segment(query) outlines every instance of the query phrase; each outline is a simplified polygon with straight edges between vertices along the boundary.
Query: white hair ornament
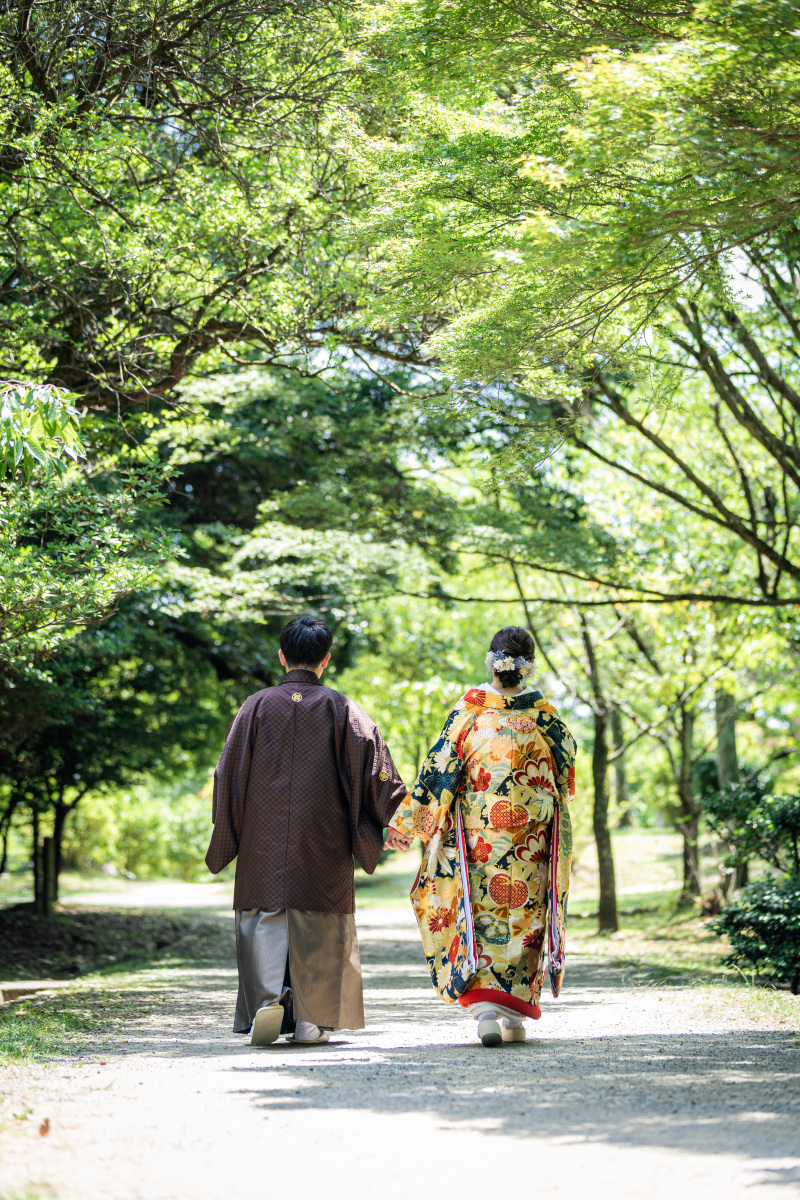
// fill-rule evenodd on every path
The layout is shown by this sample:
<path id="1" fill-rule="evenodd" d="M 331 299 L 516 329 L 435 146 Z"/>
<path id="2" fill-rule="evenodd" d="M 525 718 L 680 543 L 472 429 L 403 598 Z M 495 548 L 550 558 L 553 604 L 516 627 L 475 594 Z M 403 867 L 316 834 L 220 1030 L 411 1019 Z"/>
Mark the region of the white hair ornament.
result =
<path id="1" fill-rule="evenodd" d="M 500 673 L 517 670 L 523 680 L 527 678 L 535 671 L 535 664 L 523 656 L 513 657 L 505 651 L 496 651 L 488 650 L 485 659 L 485 665 L 488 672 Z"/>

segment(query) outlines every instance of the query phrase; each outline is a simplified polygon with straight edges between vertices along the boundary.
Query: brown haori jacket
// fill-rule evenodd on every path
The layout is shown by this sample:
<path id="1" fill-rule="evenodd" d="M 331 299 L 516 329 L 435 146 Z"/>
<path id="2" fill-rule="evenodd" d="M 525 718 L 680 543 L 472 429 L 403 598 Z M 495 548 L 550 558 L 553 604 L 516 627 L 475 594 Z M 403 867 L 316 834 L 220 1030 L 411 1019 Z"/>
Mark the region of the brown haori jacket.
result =
<path id="1" fill-rule="evenodd" d="M 377 866 L 385 829 L 407 792 L 377 727 L 359 706 L 340 693 L 321 684 L 312 670 L 292 669 L 277 686 L 257 692 L 245 702 L 230 727 L 214 779 L 213 832 L 206 859 L 210 872 L 217 874 L 238 855 L 233 905 L 234 909 L 294 909 L 347 914 L 355 912 L 353 857 L 371 875 Z"/>

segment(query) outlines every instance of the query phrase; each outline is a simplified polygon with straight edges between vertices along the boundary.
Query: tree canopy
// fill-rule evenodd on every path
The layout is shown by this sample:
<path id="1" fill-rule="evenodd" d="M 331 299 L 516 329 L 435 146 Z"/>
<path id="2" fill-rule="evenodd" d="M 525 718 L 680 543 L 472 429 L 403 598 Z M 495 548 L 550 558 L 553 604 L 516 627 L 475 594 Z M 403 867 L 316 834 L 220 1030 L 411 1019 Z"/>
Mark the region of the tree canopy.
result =
<path id="1" fill-rule="evenodd" d="M 341 34 L 335 11 L 300 0 L 206 0 L 190 6 L 171 0 L 154 5 L 141 0 L 47 3 L 19 1 L 0 14 L 0 69 L 4 139 L 0 196 L 4 234 L 0 300 L 7 317 L 0 325 L 0 367 L 7 375 L 58 382 L 93 407 L 115 411 L 170 395 L 201 359 L 259 354 L 276 361 L 310 346 L 325 349 L 329 326 L 350 309 L 348 256 L 334 252 L 335 224 L 364 190 L 348 181 L 342 161 L 329 144 L 324 125 L 329 105 L 342 88 Z"/>
<path id="2" fill-rule="evenodd" d="M 201 780 L 239 701 L 278 678 L 277 639 L 284 620 L 304 609 L 324 614 L 336 632 L 332 673 L 376 711 L 411 772 L 460 680 L 477 681 L 484 643 L 498 625 L 522 621 L 534 632 L 543 678 L 582 740 L 581 786 L 594 800 L 580 836 L 595 836 L 601 861 L 601 926 L 617 925 L 610 825 L 662 814 L 683 834 L 683 901 L 702 890 L 702 763 L 718 750 L 718 784 L 739 771 L 734 732 L 756 765 L 792 776 L 799 730 L 794 676 L 800 572 L 800 249 L 795 172 L 798 4 L 706 0 L 698 5 L 400 0 L 320 6 L 299 0 L 12 2 L 0 12 L 0 371 L 7 378 L 0 421 L 0 543 L 5 569 L 0 608 L 0 838 L 61 836 L 69 813 L 153 780 Z"/>

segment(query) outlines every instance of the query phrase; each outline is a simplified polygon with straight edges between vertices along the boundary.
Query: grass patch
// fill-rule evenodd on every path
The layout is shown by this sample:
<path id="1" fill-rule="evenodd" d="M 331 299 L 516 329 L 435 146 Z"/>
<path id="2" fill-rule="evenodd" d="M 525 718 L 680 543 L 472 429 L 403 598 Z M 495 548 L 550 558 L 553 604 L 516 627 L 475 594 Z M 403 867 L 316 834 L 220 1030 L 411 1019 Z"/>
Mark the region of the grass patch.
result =
<path id="1" fill-rule="evenodd" d="M 108 1039 L 112 1039 L 158 1008 L 162 998 L 138 987 L 129 989 L 106 987 L 99 981 L 97 987 L 63 991 L 54 996 L 34 996 L 3 1006 L 0 1010 L 0 1063 L 27 1062 L 80 1055 L 90 1046 L 101 1048 Z"/>
<path id="2" fill-rule="evenodd" d="M 708 930 L 706 919 L 698 916 L 695 910 L 676 910 L 671 901 L 656 906 L 654 911 L 640 911 L 621 916 L 619 932 L 609 935 L 598 935 L 594 921 L 570 920 L 568 930 L 568 950 L 606 961 L 609 965 L 634 967 L 662 981 L 672 974 L 703 976 L 707 978 L 736 981 L 740 976 L 735 969 L 724 964 L 723 960 L 729 949 L 726 942 Z"/>
<path id="3" fill-rule="evenodd" d="M 760 986 L 757 981 L 754 986 L 741 982 L 735 987 L 709 989 L 713 992 L 712 1001 L 717 1011 L 721 1008 L 724 1014 L 730 1018 L 745 1017 L 750 1024 L 760 1028 L 770 1029 L 781 1028 L 800 1033 L 800 998 L 784 990 L 777 990 L 768 986 Z"/>
<path id="4" fill-rule="evenodd" d="M 16 1189 L 11 1192 L 4 1192 L 0 1193 L 0 1200 L 56 1200 L 58 1194 L 53 1188 L 46 1184 L 33 1184 L 25 1186 L 21 1189 Z"/>
<path id="5" fill-rule="evenodd" d="M 189 911 L 177 912 L 95 909 L 59 910 L 51 921 L 36 918 L 28 907 L 0 910 L 0 975 L 8 981 L 24 978 L 82 978 L 52 995 L 38 994 L 0 1006 L 0 1063 L 42 1061 L 116 1052 L 120 1043 L 145 1028 L 148 1018 L 166 1005 L 175 993 L 164 968 L 195 967 L 202 963 L 234 964 L 235 952 L 232 923 Z"/>
<path id="6" fill-rule="evenodd" d="M 209 957 L 219 957 L 218 946 L 221 936 L 230 941 L 230 934 L 221 923 L 190 912 L 100 909 L 59 907 L 51 920 L 35 916 L 29 904 L 0 909 L 0 978 L 10 981 L 31 978 L 68 979 L 150 958 L 162 950 L 183 951 L 188 957 L 197 957 L 200 949 L 207 947 Z"/>
<path id="7" fill-rule="evenodd" d="M 569 926 L 567 951 L 595 959 L 622 970 L 624 982 L 645 987 L 676 987 L 697 989 L 697 1004 L 706 1004 L 715 1015 L 731 1019 L 741 1018 L 757 1028 L 800 1031 L 800 998 L 756 975 L 746 975 L 723 961 L 729 949 L 726 941 L 713 934 L 707 927 L 707 918 L 699 917 L 694 910 L 675 910 L 674 900 L 663 904 L 654 912 L 621 917 L 621 931 L 609 936 L 598 935 L 588 921 L 572 921 Z"/>

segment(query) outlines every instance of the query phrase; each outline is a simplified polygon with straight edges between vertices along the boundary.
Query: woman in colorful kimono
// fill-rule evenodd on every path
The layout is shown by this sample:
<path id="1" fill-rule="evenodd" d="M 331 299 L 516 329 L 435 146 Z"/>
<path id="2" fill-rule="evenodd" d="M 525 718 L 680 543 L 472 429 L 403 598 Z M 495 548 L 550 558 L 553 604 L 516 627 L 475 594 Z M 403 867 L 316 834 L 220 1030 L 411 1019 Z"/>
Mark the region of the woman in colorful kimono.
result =
<path id="1" fill-rule="evenodd" d="M 533 671 L 534 643 L 526 630 L 509 626 L 495 634 L 485 661 L 493 683 L 469 689 L 450 712 L 441 735 L 425 760 L 415 786 L 390 823 L 386 847 L 405 850 L 418 835 L 426 846 L 420 871 L 411 893 L 434 986 L 446 1003 L 460 1002 L 478 1021 L 478 1034 L 484 1046 L 526 1041 L 524 1018 L 540 1018 L 539 998 L 548 959 L 552 994 L 558 995 L 564 970 L 564 931 L 572 842 L 567 805 L 574 792 L 575 743 L 553 706 L 527 682 Z"/>

